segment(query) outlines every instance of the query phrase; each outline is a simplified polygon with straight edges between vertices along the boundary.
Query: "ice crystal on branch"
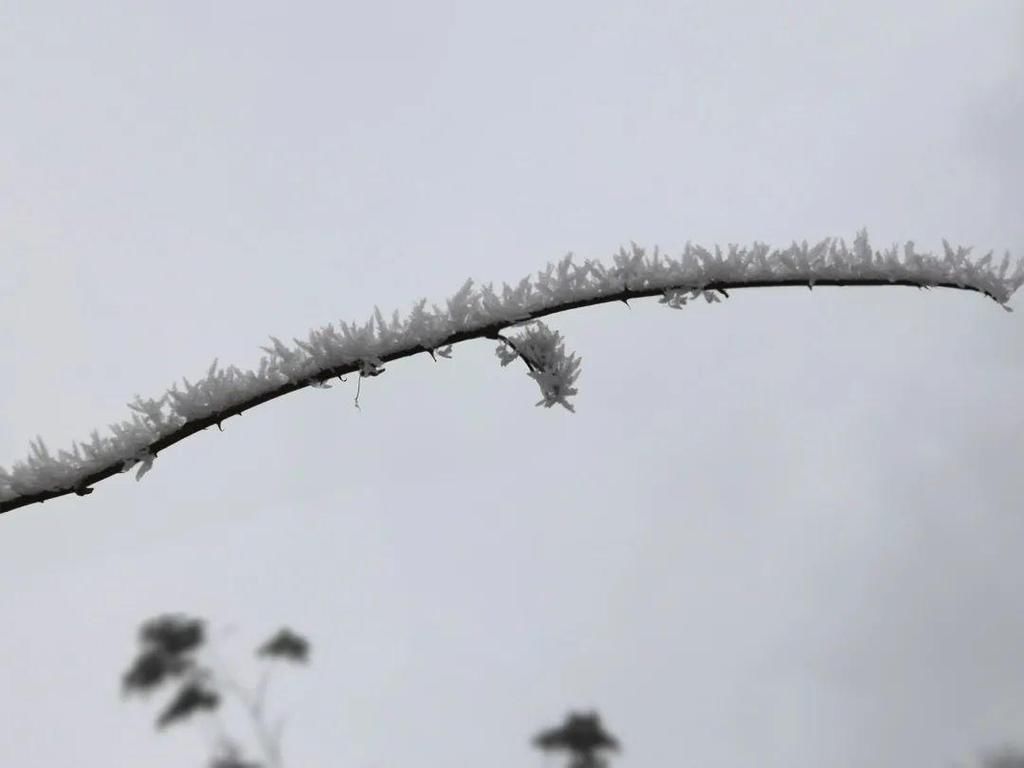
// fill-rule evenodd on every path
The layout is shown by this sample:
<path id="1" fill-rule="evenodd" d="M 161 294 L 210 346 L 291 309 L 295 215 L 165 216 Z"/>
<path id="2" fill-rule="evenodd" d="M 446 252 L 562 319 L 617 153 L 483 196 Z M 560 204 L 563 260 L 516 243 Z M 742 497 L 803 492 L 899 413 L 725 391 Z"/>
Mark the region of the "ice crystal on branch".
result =
<path id="1" fill-rule="evenodd" d="M 707 249 L 689 243 L 677 257 L 635 245 L 620 250 L 609 263 L 587 260 L 577 264 L 570 255 L 511 286 L 478 285 L 469 280 L 441 306 L 420 300 L 405 317 L 396 312 L 389 317 L 377 309 L 365 323 L 340 322 L 315 329 L 290 345 L 273 336 L 255 370 L 219 366 L 216 360 L 196 383 L 183 379 L 158 398 L 134 399 L 130 418 L 110 426 L 107 437 L 93 431 L 90 440 L 51 455 L 41 439 L 31 444 L 28 457 L 7 470 L 0 466 L 0 512 L 68 493 L 88 494 L 92 485 L 138 463 L 140 476 L 147 472 L 158 452 L 188 436 L 271 399 L 351 372 L 374 377 L 388 362 L 423 352 L 446 357 L 451 345 L 477 338 L 492 338 L 503 329 L 555 313 L 602 303 L 651 296 L 676 309 L 702 294 L 710 303 L 734 289 L 753 287 L 883 285 L 960 288 L 983 293 L 1008 310 L 1007 301 L 1024 282 L 1024 261 L 1012 264 L 1008 253 L 996 267 L 990 254 L 972 262 L 969 249 L 944 243 L 941 256 L 918 252 L 912 242 L 883 251 L 873 251 L 863 230 L 850 246 L 837 238 L 775 250 L 764 244 Z M 541 405 L 568 404 L 579 363 L 567 355 L 531 371 L 544 395 Z"/>
<path id="2" fill-rule="evenodd" d="M 666 289 L 658 302 L 674 309 L 681 309 L 686 306 L 687 302 L 702 295 L 708 303 L 716 303 L 721 302 L 718 293 L 728 296 L 724 289 L 717 289 L 717 292 L 712 290 L 702 290 L 698 288 L 691 289 Z"/>
<path id="3" fill-rule="evenodd" d="M 573 386 L 579 374 L 580 361 L 575 354 L 567 354 L 560 334 L 538 321 L 529 325 L 515 337 L 501 337 L 496 353 L 504 367 L 518 358 L 522 358 L 529 368 L 529 374 L 537 383 L 544 397 L 535 405 L 549 407 L 558 403 L 570 411 L 576 410 L 567 398 L 576 395 L 578 390 Z"/>

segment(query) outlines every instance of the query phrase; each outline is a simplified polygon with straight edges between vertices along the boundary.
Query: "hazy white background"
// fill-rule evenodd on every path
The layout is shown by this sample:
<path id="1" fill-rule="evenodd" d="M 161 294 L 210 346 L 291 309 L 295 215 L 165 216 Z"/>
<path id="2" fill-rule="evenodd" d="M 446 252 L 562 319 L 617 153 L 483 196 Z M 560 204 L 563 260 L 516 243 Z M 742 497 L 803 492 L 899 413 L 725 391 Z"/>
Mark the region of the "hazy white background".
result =
<path id="1" fill-rule="evenodd" d="M 315 663 L 271 693 L 291 718 L 285 743 L 291 766 L 538 766 L 527 738 L 574 707 L 596 706 L 627 748 L 615 766 L 831 768 L 949 766 L 994 743 L 1024 739 L 1022 497 L 1024 330 L 1021 319 L 970 293 L 898 289 L 736 292 L 726 304 L 669 312 L 653 302 L 580 311 L 554 320 L 585 360 L 577 414 L 534 408 L 537 388 L 518 368 L 500 369 L 489 342 L 457 347 L 453 361 L 406 360 L 364 385 L 357 412 L 353 385 L 294 394 L 166 451 L 140 484 L 127 476 L 103 482 L 89 498 L 66 498 L 0 516 L 0 766 L 201 766 L 204 729 L 185 725 L 155 737 L 152 706 L 120 702 L 118 687 L 140 620 L 174 609 L 213 619 L 223 657 L 234 658 L 285 622 L 312 637 Z M 447 297 L 467 278 L 514 280 L 569 251 L 602 258 L 620 245 L 809 240 L 869 228 L 876 247 L 908 239 L 929 250 L 948 240 L 1023 254 L 1024 6 L 1019 2 L 688 2 L 62 3 L 0 2 L 0 464 L 20 459 L 36 433 L 56 448 L 128 413 L 123 403 L 204 371 L 210 360 L 253 365 L 268 333 L 290 338 L 325 322 Z"/>

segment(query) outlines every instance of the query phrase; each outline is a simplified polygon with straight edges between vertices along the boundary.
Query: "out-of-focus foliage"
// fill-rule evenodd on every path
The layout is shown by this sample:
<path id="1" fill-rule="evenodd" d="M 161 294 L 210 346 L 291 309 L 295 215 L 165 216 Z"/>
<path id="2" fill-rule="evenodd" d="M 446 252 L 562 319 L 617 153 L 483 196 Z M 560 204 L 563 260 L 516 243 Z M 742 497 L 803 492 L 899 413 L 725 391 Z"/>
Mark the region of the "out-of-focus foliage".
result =
<path id="1" fill-rule="evenodd" d="M 286 659 L 291 661 L 305 663 L 308 659 L 310 647 L 307 639 L 286 628 L 282 628 L 270 639 L 259 648 L 258 654 L 265 657 Z"/>
<path id="2" fill-rule="evenodd" d="M 151 620 L 145 623 L 140 630 L 140 641 L 159 649 L 165 653 L 172 655 L 179 655 L 197 649 L 202 643 L 204 639 L 204 626 L 201 620 L 189 618 L 177 615 L 166 615 Z"/>
<path id="3" fill-rule="evenodd" d="M 620 751 L 620 745 L 617 739 L 606 731 L 597 712 L 592 711 L 584 713 L 569 712 L 563 724 L 555 728 L 543 731 L 533 738 L 534 745 L 544 751 L 563 751 L 570 754 L 570 768 L 599 768 L 607 764 L 599 754 L 603 751 Z"/>
<path id="4" fill-rule="evenodd" d="M 123 689 L 127 693 L 139 692 L 144 693 L 155 689 L 168 680 L 185 677 L 196 670 L 194 654 L 201 646 L 204 640 L 204 629 L 202 621 L 179 615 L 164 615 L 144 623 L 139 632 L 140 652 L 122 678 Z"/>
<path id="5" fill-rule="evenodd" d="M 1024 768 L 1024 751 L 1010 747 L 1004 747 L 1000 749 L 989 753 L 982 759 L 982 768 Z"/>
<path id="6" fill-rule="evenodd" d="M 265 663 L 264 675 L 257 687 L 250 689 L 214 669 L 202 656 L 207 637 L 203 620 L 170 613 L 143 623 L 138 635 L 139 651 L 122 678 L 124 693 L 149 693 L 168 684 L 174 683 L 174 691 L 156 720 L 156 728 L 162 729 L 198 714 L 215 712 L 224 703 L 226 694 L 233 696 L 249 716 L 264 760 L 249 760 L 237 741 L 223 734 L 208 764 L 210 768 L 282 768 L 280 741 L 280 722 L 272 726 L 265 719 L 265 695 L 271 663 L 281 659 L 296 663 L 308 663 L 311 643 L 305 638 L 287 627 L 281 629 L 255 650 L 255 656 Z"/>
<path id="7" fill-rule="evenodd" d="M 176 721 L 184 719 L 193 713 L 199 711 L 216 709 L 220 702 L 220 695 L 206 687 L 201 682 L 195 681 L 182 686 L 167 708 L 162 712 L 157 721 L 158 727 L 164 728 Z"/>
<path id="8" fill-rule="evenodd" d="M 240 757 L 229 755 L 225 756 L 215 757 L 209 764 L 209 768 L 264 768 L 262 763 L 247 761 Z"/>

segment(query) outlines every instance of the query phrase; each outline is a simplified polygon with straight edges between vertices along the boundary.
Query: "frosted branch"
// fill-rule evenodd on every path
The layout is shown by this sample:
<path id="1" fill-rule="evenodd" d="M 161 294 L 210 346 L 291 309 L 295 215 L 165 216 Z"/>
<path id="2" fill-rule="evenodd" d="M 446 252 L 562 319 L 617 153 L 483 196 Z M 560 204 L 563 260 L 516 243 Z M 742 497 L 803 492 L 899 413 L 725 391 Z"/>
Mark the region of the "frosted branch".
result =
<path id="1" fill-rule="evenodd" d="M 501 343 L 495 351 L 503 367 L 518 358 L 522 358 L 529 368 L 529 376 L 536 381 L 541 390 L 542 398 L 536 405 L 548 407 L 559 404 L 571 412 L 576 409 L 567 400 L 579 391 L 573 386 L 579 374 L 580 361 L 575 354 L 567 354 L 560 333 L 550 330 L 543 322 L 529 324 L 517 337 L 509 338 L 499 336 Z"/>
<path id="2" fill-rule="evenodd" d="M 733 289 L 793 286 L 901 286 L 954 288 L 979 292 L 1004 307 L 1024 281 L 1024 261 L 1012 264 L 1008 253 L 996 267 L 990 253 L 975 262 L 970 259 L 971 249 L 943 244 L 942 256 L 918 252 L 912 242 L 883 251 L 873 251 L 863 230 L 849 247 L 843 240 L 827 239 L 811 247 L 806 242 L 777 250 L 763 244 L 709 250 L 689 243 L 677 258 L 636 246 L 620 250 L 609 263 L 587 260 L 577 264 L 571 255 L 516 284 L 497 288 L 468 281 L 441 307 L 419 300 L 404 318 L 397 311 L 388 318 L 377 309 L 367 322 L 330 324 L 288 344 L 272 336 L 256 369 L 220 368 L 216 359 L 199 381 L 181 380 L 158 398 L 134 398 L 130 418 L 110 426 L 108 436 L 93 430 L 89 439 L 52 455 L 41 438 L 30 444 L 29 456 L 6 470 L 0 467 L 0 513 L 71 493 L 87 495 L 94 484 L 140 463 L 138 478 L 147 472 L 160 452 L 191 435 L 280 396 L 348 374 L 377 375 L 386 363 L 423 352 L 447 357 L 452 345 L 479 338 L 495 338 L 501 330 L 560 312 L 608 302 L 655 296 L 669 307 L 680 308 L 697 296 L 713 302 Z M 541 405 L 568 405 L 580 364 L 574 356 L 565 354 L 557 333 L 536 330 L 520 337 L 537 359 L 530 373 L 542 390 Z"/>

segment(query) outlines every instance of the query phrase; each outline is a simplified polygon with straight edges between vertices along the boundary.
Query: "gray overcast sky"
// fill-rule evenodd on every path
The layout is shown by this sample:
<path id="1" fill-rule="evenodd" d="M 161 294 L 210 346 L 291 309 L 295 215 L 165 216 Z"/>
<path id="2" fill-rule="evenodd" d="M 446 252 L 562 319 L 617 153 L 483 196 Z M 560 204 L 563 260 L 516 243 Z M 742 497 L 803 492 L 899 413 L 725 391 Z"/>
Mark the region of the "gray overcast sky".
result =
<path id="1" fill-rule="evenodd" d="M 362 387 L 361 412 L 352 408 L 353 384 L 292 395 L 167 451 L 144 480 L 110 479 L 87 498 L 65 498 L 0 517 L 0 766 L 199 766 L 206 750 L 201 726 L 152 734 L 153 706 L 119 702 L 117 684 L 140 621 L 159 611 L 184 610 L 213 620 L 223 657 L 235 657 L 285 621 L 308 633 L 315 645 L 313 670 L 282 680 L 272 699 L 291 715 L 286 742 L 291 766 L 541 766 L 526 739 L 573 708 L 596 706 L 627 746 L 616 767 L 780 768 L 949 766 L 996 742 L 1024 740 L 1022 492 L 1024 329 L 1019 318 L 972 294 L 898 289 L 747 292 L 675 313 L 650 303 L 589 309 L 554 319 L 584 361 L 576 414 L 535 408 L 536 387 L 520 370 L 499 368 L 489 342 L 459 347 L 452 361 L 406 360 Z M 1024 255 L 1019 193 L 1024 172 L 1024 4 L 1013 2 L 686 2 L 66 3 L 0 2 L 0 352 L 0 463 L 9 466 L 39 433 L 56 449 L 128 413 L 123 403 L 204 371 L 211 359 L 251 366 L 269 333 L 289 338 L 317 325 L 449 296 L 465 279 L 514 280 L 569 251 L 604 258 L 621 245 L 810 240 L 868 227 L 876 247 L 909 239 L 932 251 L 943 239 Z"/>

